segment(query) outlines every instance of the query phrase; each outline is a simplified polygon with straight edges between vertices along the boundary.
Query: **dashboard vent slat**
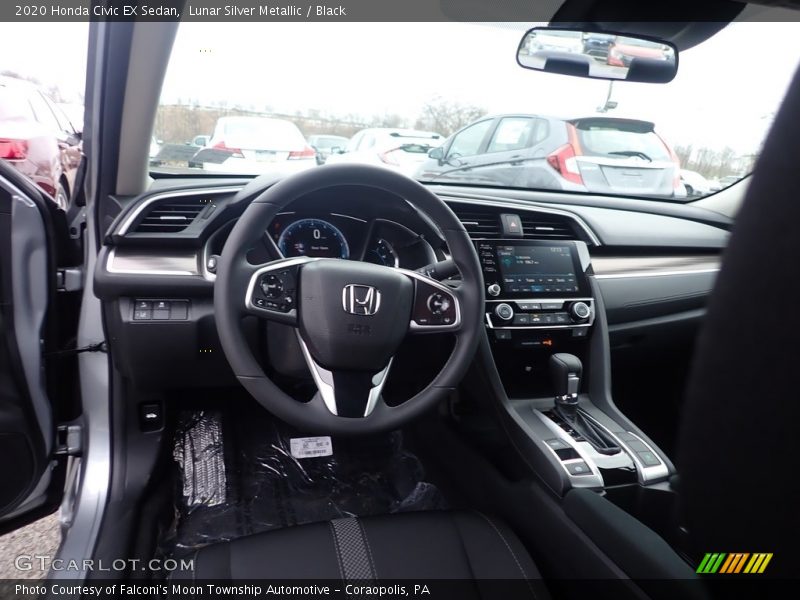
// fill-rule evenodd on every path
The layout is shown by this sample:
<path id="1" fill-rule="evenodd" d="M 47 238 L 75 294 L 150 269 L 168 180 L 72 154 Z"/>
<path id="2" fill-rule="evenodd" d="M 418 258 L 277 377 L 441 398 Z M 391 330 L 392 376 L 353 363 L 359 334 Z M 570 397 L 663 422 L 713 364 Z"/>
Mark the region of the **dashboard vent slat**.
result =
<path id="1" fill-rule="evenodd" d="M 146 209 L 144 216 L 140 218 L 132 233 L 177 233 L 185 230 L 197 218 L 208 203 L 207 198 L 191 198 L 169 199 L 154 204 Z"/>
<path id="2" fill-rule="evenodd" d="M 560 219 L 539 214 L 529 214 L 521 213 L 521 218 L 523 229 L 524 239 L 581 239 L 568 219 Z"/>
<path id="3" fill-rule="evenodd" d="M 521 218 L 524 239 L 557 240 L 578 240 L 583 238 L 572 219 L 566 216 L 561 216 L 533 210 L 526 211 L 515 208 L 508 209 L 451 203 L 450 206 L 464 226 L 472 239 L 502 238 L 502 230 L 500 220 L 500 213 L 518 214 Z"/>
<path id="4" fill-rule="evenodd" d="M 468 207 L 451 206 L 471 238 L 475 239 L 482 238 L 500 238 L 500 230 L 499 212 L 488 210 L 481 210 L 480 208 Z"/>

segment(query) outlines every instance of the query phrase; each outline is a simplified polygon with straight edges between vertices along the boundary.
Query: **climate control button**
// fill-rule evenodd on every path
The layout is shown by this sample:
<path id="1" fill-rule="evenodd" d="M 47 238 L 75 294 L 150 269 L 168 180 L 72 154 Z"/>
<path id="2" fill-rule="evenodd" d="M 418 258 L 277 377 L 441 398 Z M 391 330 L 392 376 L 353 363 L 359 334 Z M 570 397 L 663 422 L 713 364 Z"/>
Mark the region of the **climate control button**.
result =
<path id="1" fill-rule="evenodd" d="M 570 308 L 570 313 L 573 318 L 578 321 L 585 321 L 590 317 L 591 313 L 591 309 L 587 303 L 581 301 L 573 303 Z"/>
<path id="2" fill-rule="evenodd" d="M 495 309 L 495 313 L 497 317 L 505 321 L 508 321 L 512 319 L 514 315 L 514 310 L 509 304 L 505 303 L 500 303 Z"/>

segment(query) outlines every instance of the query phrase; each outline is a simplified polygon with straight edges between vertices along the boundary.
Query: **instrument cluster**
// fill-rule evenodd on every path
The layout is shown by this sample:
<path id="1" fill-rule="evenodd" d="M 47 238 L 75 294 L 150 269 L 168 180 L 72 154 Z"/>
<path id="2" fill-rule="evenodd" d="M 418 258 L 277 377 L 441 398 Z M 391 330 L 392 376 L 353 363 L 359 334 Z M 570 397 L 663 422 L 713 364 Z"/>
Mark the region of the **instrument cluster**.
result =
<path id="1" fill-rule="evenodd" d="M 415 269 L 437 260 L 432 248 L 424 238 L 401 224 L 383 219 L 366 220 L 352 216 L 332 213 L 321 216 L 315 214 L 293 213 L 281 213 L 272 221 L 267 232 L 280 252 L 284 257 L 309 256 L 363 261 L 390 267 Z"/>

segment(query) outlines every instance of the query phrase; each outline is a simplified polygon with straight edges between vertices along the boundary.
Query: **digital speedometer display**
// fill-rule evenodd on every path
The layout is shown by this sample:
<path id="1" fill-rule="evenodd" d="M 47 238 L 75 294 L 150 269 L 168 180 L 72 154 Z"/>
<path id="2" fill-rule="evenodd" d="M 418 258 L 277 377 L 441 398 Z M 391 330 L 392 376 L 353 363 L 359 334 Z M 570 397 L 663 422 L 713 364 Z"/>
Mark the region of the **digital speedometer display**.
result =
<path id="1" fill-rule="evenodd" d="M 284 257 L 306 256 L 349 259 L 350 253 L 349 246 L 345 237 L 337 227 L 325 220 L 308 218 L 296 221 L 288 225 L 281 233 L 278 239 L 277 244 Z"/>

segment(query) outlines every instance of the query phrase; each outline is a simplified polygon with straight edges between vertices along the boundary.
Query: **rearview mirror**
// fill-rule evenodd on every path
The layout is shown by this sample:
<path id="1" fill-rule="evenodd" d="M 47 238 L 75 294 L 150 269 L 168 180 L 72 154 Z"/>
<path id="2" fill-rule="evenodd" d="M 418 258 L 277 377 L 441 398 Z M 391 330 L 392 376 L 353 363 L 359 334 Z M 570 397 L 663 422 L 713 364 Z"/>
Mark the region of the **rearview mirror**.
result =
<path id="1" fill-rule="evenodd" d="M 667 42 L 607 32 L 589 31 L 561 28 L 539 27 L 530 30 L 524 35 L 518 48 L 517 63 L 524 68 L 552 73 L 592 78 L 654 83 L 667 83 L 675 77 L 678 63 L 676 47 Z"/>

